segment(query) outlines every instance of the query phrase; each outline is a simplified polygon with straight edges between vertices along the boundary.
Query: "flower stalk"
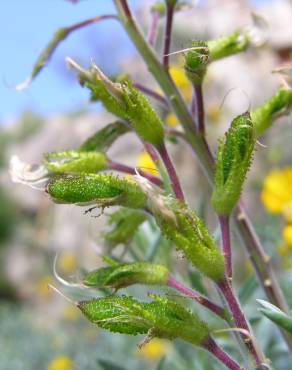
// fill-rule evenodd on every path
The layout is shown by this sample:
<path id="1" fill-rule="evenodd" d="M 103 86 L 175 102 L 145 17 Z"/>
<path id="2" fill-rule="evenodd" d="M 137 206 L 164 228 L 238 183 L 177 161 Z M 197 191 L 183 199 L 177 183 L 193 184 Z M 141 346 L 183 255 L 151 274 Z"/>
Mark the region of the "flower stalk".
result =
<path id="1" fill-rule="evenodd" d="M 232 280 L 232 252 L 230 234 L 230 219 L 228 215 L 220 215 L 219 217 L 220 229 L 221 227 L 222 243 L 223 252 L 225 259 L 225 264 L 226 272 L 227 276 L 230 281 Z"/>

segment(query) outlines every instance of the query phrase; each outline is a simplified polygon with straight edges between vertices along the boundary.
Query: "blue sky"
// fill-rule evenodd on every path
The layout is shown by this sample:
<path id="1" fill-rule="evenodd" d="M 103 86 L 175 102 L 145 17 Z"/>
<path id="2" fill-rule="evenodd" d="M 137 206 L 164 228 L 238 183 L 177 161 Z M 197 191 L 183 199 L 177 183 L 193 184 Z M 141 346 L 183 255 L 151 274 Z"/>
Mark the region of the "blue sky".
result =
<path id="1" fill-rule="evenodd" d="M 105 21 L 78 31 L 70 35 L 58 48 L 51 61 L 29 88 L 21 92 L 17 92 L 13 87 L 24 80 L 29 75 L 34 62 L 42 49 L 50 39 L 56 30 L 60 27 L 70 25 L 99 14 L 114 13 L 115 9 L 111 0 L 82 0 L 76 5 L 64 0 L 2 0 L 0 7 L 0 43 L 1 47 L 0 70 L 0 124 L 17 116 L 24 110 L 31 109 L 42 114 L 69 111 L 87 106 L 88 93 L 77 86 L 72 73 L 66 68 L 64 60 L 67 55 L 73 57 L 86 66 L 92 57 L 107 73 L 114 73 L 117 69 L 120 58 L 134 52 L 134 48 L 125 33 L 116 21 Z M 141 4 L 141 0 L 131 0 L 130 5 L 135 6 Z M 259 3 L 268 0 L 253 0 Z M 110 55 L 110 60 L 105 56 Z"/>

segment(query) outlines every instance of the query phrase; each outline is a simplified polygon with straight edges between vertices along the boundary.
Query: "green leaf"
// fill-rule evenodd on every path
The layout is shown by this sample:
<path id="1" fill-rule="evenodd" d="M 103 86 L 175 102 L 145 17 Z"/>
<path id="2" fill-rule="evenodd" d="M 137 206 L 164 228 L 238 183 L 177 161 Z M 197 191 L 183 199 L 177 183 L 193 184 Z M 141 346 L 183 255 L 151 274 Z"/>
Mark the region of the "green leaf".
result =
<path id="1" fill-rule="evenodd" d="M 253 111 L 251 113 L 252 120 L 254 124 L 256 135 L 257 137 L 263 134 L 273 123 L 276 119 L 282 116 L 287 114 L 291 111 L 292 105 L 292 89 L 279 89 L 277 93 L 264 104 Z"/>
<path id="2" fill-rule="evenodd" d="M 133 238 L 136 232 L 139 227 L 147 218 L 146 213 L 142 211 L 124 208 L 112 213 L 109 217 L 109 224 L 113 226 L 111 230 L 105 234 L 105 239 L 109 244 L 111 246 L 115 246 L 119 244 L 128 244 Z"/>
<path id="3" fill-rule="evenodd" d="M 106 152 L 113 143 L 120 137 L 131 130 L 124 122 L 116 121 L 112 123 L 99 130 L 93 135 L 86 140 L 77 150 L 81 152 L 92 151 L 97 151 Z"/>
<path id="4" fill-rule="evenodd" d="M 99 288 L 111 287 L 117 289 L 135 284 L 156 285 L 166 285 L 169 277 L 169 272 L 165 266 L 144 262 L 138 262 L 136 263 L 124 264 L 113 266 L 100 268 L 89 273 L 83 278 L 82 282 L 85 286 Z"/>
<path id="5" fill-rule="evenodd" d="M 263 306 L 263 308 L 259 308 L 258 310 L 278 326 L 279 326 L 287 331 L 291 334 L 292 334 L 292 317 L 287 315 L 287 314 L 282 311 L 277 307 L 270 303 L 266 301 L 258 299 L 257 301 Z"/>
<path id="6" fill-rule="evenodd" d="M 104 207 L 116 205 L 120 205 L 132 208 L 144 208 L 146 205 L 146 196 L 137 184 L 128 181 L 110 174 L 89 174 L 91 175 L 77 176 L 57 176 L 51 179 L 46 190 L 55 203 L 84 205 L 95 204 L 98 206 Z"/>
<path id="7" fill-rule="evenodd" d="M 99 359 L 98 361 L 98 365 L 104 370 L 127 370 L 123 367 L 120 367 L 120 366 L 110 361 L 102 359 Z"/>
<path id="8" fill-rule="evenodd" d="M 54 173 L 77 174 L 88 173 L 95 173 L 104 170 L 108 167 L 107 158 L 105 154 L 101 152 L 82 152 L 71 150 L 69 151 L 49 153 L 44 155 L 44 164 L 48 170 Z"/>
<path id="9" fill-rule="evenodd" d="M 201 345 L 205 342 L 209 335 L 209 330 L 206 324 L 195 314 L 188 311 L 182 306 L 174 301 L 164 297 L 152 296 L 154 300 L 148 303 L 138 301 L 131 297 L 125 296 L 111 296 L 104 298 L 100 298 L 89 301 L 85 301 L 79 302 L 77 306 L 88 319 L 90 321 L 100 327 L 111 331 L 130 335 L 147 334 L 151 337 L 156 337 L 172 339 L 179 338 L 197 345 Z"/>
<path id="10" fill-rule="evenodd" d="M 218 150 L 215 175 L 215 185 L 212 196 L 212 205 L 217 213 L 223 215 L 230 214 L 237 202 L 240 196 L 245 178 L 251 164 L 254 147 L 255 143 L 255 139 L 253 123 L 248 112 L 247 112 L 233 119 L 230 128 L 225 135 L 225 138 L 221 139 Z"/>

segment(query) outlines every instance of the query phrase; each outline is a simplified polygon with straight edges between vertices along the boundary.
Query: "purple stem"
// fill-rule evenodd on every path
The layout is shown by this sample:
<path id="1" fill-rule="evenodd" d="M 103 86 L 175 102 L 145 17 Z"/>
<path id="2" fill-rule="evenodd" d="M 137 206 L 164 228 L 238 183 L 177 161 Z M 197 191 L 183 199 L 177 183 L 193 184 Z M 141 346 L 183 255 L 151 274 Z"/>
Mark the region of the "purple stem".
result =
<path id="1" fill-rule="evenodd" d="M 160 15 L 158 11 L 152 11 L 152 16 L 150 28 L 149 27 L 148 41 L 151 46 L 154 47 L 156 42 L 157 36 L 158 24 L 160 17 Z"/>
<path id="2" fill-rule="evenodd" d="M 223 349 L 219 347 L 215 341 L 210 337 L 209 337 L 207 341 L 205 343 L 203 347 L 207 350 L 215 357 L 227 367 L 228 369 L 233 370 L 243 370 L 243 368 L 228 355 Z"/>
<path id="3" fill-rule="evenodd" d="M 220 306 L 210 300 L 206 297 L 200 294 L 200 293 L 185 286 L 174 278 L 174 277 L 170 276 L 168 280 L 167 285 L 175 289 L 186 296 L 187 296 L 195 300 L 199 303 L 207 308 L 214 313 L 220 317 L 225 320 L 226 318 L 226 313 L 224 309 Z"/>
<path id="4" fill-rule="evenodd" d="M 221 230 L 223 249 L 223 251 L 225 259 L 225 265 L 227 277 L 231 280 L 232 280 L 232 253 L 230 235 L 230 220 L 229 215 L 219 215 L 219 221 Z"/>
<path id="5" fill-rule="evenodd" d="M 202 85 L 195 85 L 194 83 L 193 88 L 193 94 L 191 110 L 196 122 L 198 126 L 198 131 L 203 137 L 205 134 L 205 128 L 204 107 L 204 103 L 202 89 Z"/>
<path id="6" fill-rule="evenodd" d="M 163 65 L 167 68 L 168 68 L 169 62 L 169 55 L 168 55 L 170 51 L 171 40 L 172 28 L 173 20 L 174 8 L 176 7 L 168 2 L 167 3 L 166 22 L 165 34 L 164 39 L 164 48 L 163 61 Z"/>
<path id="7" fill-rule="evenodd" d="M 116 162 L 112 160 L 108 159 L 108 163 L 110 168 L 117 171 L 130 174 L 132 175 L 136 175 L 136 171 L 135 168 Z M 147 179 L 154 184 L 161 187 L 163 184 L 161 179 L 149 173 L 142 170 L 139 170 L 139 174 Z"/>
<path id="8" fill-rule="evenodd" d="M 251 334 L 251 331 L 247 321 L 236 297 L 228 280 L 224 279 L 223 281 L 217 283 L 219 288 L 223 295 L 229 307 L 235 322 L 236 327 L 244 330 Z M 253 357 L 255 361 L 257 366 L 260 366 L 264 362 L 262 353 L 258 353 L 258 349 L 255 346 L 253 342 L 251 337 L 248 337 L 242 333 L 241 335 L 246 346 L 249 351 Z"/>
<path id="9" fill-rule="evenodd" d="M 86 26 L 97 22 L 102 20 L 111 19 L 119 20 L 118 16 L 117 16 L 113 14 L 108 14 L 106 15 L 96 16 L 96 17 L 83 21 L 72 26 L 67 27 L 66 29 L 68 32 L 72 32 Z"/>
<path id="10" fill-rule="evenodd" d="M 137 82 L 135 84 L 134 82 L 134 87 L 135 87 L 142 92 L 155 99 L 164 106 L 165 106 L 165 108 L 169 109 L 169 104 L 167 100 L 160 94 L 145 86 Z"/>
<path id="11" fill-rule="evenodd" d="M 179 180 L 176 171 L 168 154 L 165 144 L 161 144 L 159 148 L 157 148 L 158 151 L 165 166 L 172 184 L 172 186 L 174 193 L 179 200 L 183 202 L 186 200 L 184 200 L 184 196 Z"/>

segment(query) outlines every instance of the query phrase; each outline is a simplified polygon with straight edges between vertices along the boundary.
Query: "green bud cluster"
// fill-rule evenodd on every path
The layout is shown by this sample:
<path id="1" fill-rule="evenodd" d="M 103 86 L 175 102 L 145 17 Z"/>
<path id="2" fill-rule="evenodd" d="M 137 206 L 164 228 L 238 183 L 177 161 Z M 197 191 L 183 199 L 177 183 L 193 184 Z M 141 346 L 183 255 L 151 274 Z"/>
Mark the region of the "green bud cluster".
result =
<path id="1" fill-rule="evenodd" d="M 169 272 L 166 267 L 157 264 L 153 264 L 146 262 L 138 262 L 136 263 L 124 264 L 100 268 L 90 272 L 82 279 L 82 283 L 87 287 L 104 288 L 109 287 L 118 289 L 121 288 L 136 284 L 153 285 L 166 285 L 169 276 Z"/>
<path id="2" fill-rule="evenodd" d="M 216 39 L 208 41 L 207 45 L 209 49 L 210 61 L 215 61 L 232 55 L 241 52 L 245 51 L 249 45 L 249 37 L 240 30 L 236 30 L 236 31 L 229 35 Z"/>
<path id="3" fill-rule="evenodd" d="M 111 214 L 108 218 L 108 223 L 114 227 L 111 230 L 105 234 L 105 239 L 111 246 L 115 246 L 119 244 L 127 244 L 131 241 L 135 234 L 138 228 L 147 218 L 147 216 L 145 212 L 138 210 L 131 209 L 127 208 L 123 208 Z"/>
<path id="4" fill-rule="evenodd" d="M 184 205 L 169 197 L 162 197 L 161 195 L 159 202 L 154 206 L 150 204 L 150 208 L 153 211 L 156 221 L 165 237 L 175 243 L 178 250 L 181 250 L 189 261 L 203 274 L 215 281 L 220 281 L 224 276 L 224 259 L 214 240 L 208 231 L 203 221 L 192 211 Z"/>
<path id="5" fill-rule="evenodd" d="M 162 144 L 164 137 L 164 133 L 162 121 L 152 107 L 148 99 L 129 82 L 122 84 L 113 82 L 100 71 L 96 66 L 92 66 L 89 71 L 81 72 L 79 76 L 80 82 L 91 90 L 91 99 L 94 101 L 100 100 L 108 111 L 121 118 L 129 121 L 136 132 L 142 139 L 156 146 L 160 146 Z"/>
<path id="6" fill-rule="evenodd" d="M 229 215 L 237 202 L 240 196 L 245 178 L 251 164 L 255 141 L 254 127 L 249 112 L 247 112 L 233 119 L 231 126 L 219 144 L 216 166 L 215 177 L 215 185 L 212 197 L 212 203 L 214 208 L 218 214 L 225 215 Z"/>
<path id="7" fill-rule="evenodd" d="M 99 130 L 93 135 L 86 140 L 78 149 L 80 152 L 93 151 L 102 151 L 106 152 L 113 143 L 121 136 L 125 134 L 131 130 L 125 123 L 118 121 L 109 124 L 103 128 Z"/>
<path id="8" fill-rule="evenodd" d="M 86 173 L 95 173 L 105 169 L 108 167 L 107 158 L 105 154 L 101 152 L 82 152 L 71 150 L 62 152 L 48 153 L 44 155 L 44 163 L 48 170 L 54 173 L 79 174 Z"/>
<path id="9" fill-rule="evenodd" d="M 196 85 L 202 84 L 204 77 L 206 73 L 209 60 L 209 50 L 207 45 L 205 42 L 197 41 L 198 42 L 193 42 L 192 46 L 193 50 L 188 51 L 185 55 L 185 62 L 184 67 L 186 75 L 191 82 Z"/>
<path id="10" fill-rule="evenodd" d="M 91 175 L 77 176 L 59 176 L 52 178 L 47 187 L 47 191 L 55 203 L 64 203 L 82 205 L 95 204 L 98 206 L 104 207 L 116 205 L 120 205 L 131 208 L 141 208 L 145 207 L 147 201 L 146 196 L 142 191 L 139 186 L 124 179 L 108 174 L 89 174 Z"/>
<path id="11" fill-rule="evenodd" d="M 83 301 L 78 303 L 79 308 L 89 321 L 104 329 L 114 332 L 131 335 L 147 334 L 151 337 L 156 337 L 172 339 L 176 338 L 180 338 L 196 345 L 203 345 L 209 336 L 209 330 L 206 324 L 195 314 L 188 311 L 184 307 L 172 300 L 163 297 L 151 296 L 154 300 L 149 303 L 141 302 L 131 297 L 125 296 L 111 296 L 109 297 L 96 299 L 89 301 Z"/>
<path id="12" fill-rule="evenodd" d="M 292 89 L 280 89 L 276 94 L 263 105 L 259 107 L 255 110 L 251 112 L 251 115 L 257 137 L 263 134 L 273 123 L 276 119 L 283 115 L 288 114 L 292 107 Z"/>

